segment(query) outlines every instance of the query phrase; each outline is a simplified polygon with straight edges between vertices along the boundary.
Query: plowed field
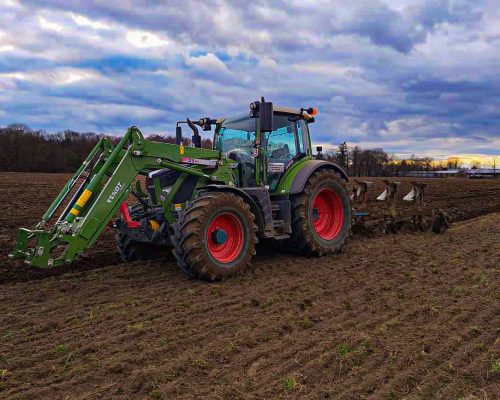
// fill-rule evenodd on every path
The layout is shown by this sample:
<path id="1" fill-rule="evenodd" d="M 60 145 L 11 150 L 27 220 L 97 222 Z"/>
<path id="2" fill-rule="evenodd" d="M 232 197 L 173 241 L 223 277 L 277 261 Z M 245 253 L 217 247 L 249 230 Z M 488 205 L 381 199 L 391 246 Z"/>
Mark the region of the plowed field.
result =
<path id="1" fill-rule="evenodd" d="M 7 260 L 18 226 L 33 227 L 69 176 L 56 174 L 11 174 L 0 175 L 0 399 L 177 399 L 500 399 L 500 181 L 427 180 L 429 207 L 448 210 L 456 223 L 443 235 L 402 233 L 394 236 L 353 237 L 345 253 L 316 260 L 292 256 L 284 246 L 262 243 L 254 260 L 254 272 L 223 283 L 209 284 L 185 278 L 172 259 L 143 263 L 122 264 L 115 254 L 113 232 L 107 230 L 85 257 L 62 269 L 36 270 Z"/>

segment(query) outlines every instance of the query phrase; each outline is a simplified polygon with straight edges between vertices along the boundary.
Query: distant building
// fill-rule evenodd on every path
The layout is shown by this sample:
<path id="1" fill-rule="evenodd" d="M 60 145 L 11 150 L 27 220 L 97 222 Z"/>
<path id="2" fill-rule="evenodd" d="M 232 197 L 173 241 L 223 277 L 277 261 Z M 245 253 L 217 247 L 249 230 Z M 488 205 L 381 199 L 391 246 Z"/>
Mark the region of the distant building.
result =
<path id="1" fill-rule="evenodd" d="M 434 171 L 409 171 L 403 175 L 407 177 L 422 178 L 438 178 L 457 177 L 475 179 L 489 179 L 500 178 L 500 169 L 484 168 L 478 169 L 454 169 Z"/>

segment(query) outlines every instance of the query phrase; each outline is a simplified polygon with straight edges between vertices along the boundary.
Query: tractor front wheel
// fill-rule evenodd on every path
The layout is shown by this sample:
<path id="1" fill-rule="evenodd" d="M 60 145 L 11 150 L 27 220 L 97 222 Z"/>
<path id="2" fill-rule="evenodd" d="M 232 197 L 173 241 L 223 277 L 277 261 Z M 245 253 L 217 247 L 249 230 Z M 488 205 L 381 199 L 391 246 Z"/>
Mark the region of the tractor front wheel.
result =
<path id="1" fill-rule="evenodd" d="M 288 242 L 289 246 L 298 253 L 307 256 L 321 256 L 340 252 L 345 245 L 350 234 L 352 216 L 349 195 L 340 178 L 335 172 L 328 170 L 323 170 L 313 174 L 309 179 L 302 193 L 292 197 L 292 235 Z"/>
<path id="2" fill-rule="evenodd" d="M 116 235 L 116 246 L 121 259 L 125 262 L 144 261 L 167 257 L 170 253 L 168 248 L 164 246 L 156 245 L 138 241 L 135 240 L 123 232 L 118 232 Z"/>
<path id="3" fill-rule="evenodd" d="M 252 257 L 255 253 L 256 235 L 257 228 L 254 222 L 254 217 L 248 204 L 240 197 L 232 193 L 222 192 L 206 192 L 197 198 L 184 210 L 179 213 L 178 221 L 174 225 L 174 255 L 180 268 L 190 276 L 210 281 L 219 280 L 224 280 L 242 273 L 248 268 Z"/>

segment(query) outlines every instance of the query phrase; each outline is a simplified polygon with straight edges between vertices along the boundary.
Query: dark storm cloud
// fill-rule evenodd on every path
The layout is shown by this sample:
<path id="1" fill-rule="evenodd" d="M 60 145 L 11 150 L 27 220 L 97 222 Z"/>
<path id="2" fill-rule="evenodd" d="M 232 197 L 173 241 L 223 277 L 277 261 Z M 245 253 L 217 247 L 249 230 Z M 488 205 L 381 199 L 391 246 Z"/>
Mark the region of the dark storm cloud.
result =
<path id="1" fill-rule="evenodd" d="M 146 132 L 171 132 L 175 120 L 189 116 L 216 115 L 245 112 L 248 103 L 263 95 L 278 103 L 290 106 L 318 106 L 321 112 L 313 129 L 315 141 L 331 146 L 343 140 L 369 146 L 381 146 L 392 152 L 442 155 L 461 152 L 489 153 L 500 150 L 499 127 L 500 13 L 494 0 L 405 0 L 321 1 L 291 0 L 275 2 L 210 0 L 206 1 L 61 1 L 7 0 L 0 8 L 0 124 L 22 122 L 52 131 L 68 128 L 120 133 L 130 124 L 140 125 Z"/>

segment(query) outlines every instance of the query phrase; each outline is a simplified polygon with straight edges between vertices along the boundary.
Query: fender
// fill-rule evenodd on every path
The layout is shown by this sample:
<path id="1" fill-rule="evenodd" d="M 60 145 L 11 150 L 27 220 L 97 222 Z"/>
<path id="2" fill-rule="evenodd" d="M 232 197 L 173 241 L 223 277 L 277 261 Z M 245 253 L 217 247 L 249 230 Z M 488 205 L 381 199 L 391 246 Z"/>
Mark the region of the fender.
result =
<path id="1" fill-rule="evenodd" d="M 349 181 L 347 173 L 338 165 L 334 163 L 328 161 L 322 160 L 309 160 L 301 164 L 300 167 L 294 175 L 293 180 L 290 185 L 289 189 L 288 194 L 297 194 L 302 192 L 310 176 L 316 171 L 326 169 L 330 169 L 336 172 L 347 182 Z"/>
<path id="2" fill-rule="evenodd" d="M 255 222 L 257 226 L 260 233 L 263 233 L 265 228 L 264 217 L 262 214 L 261 209 L 250 195 L 240 189 L 236 187 L 231 186 L 214 184 L 203 186 L 198 189 L 198 193 L 205 192 L 213 191 L 220 192 L 228 192 L 233 193 L 241 197 L 245 202 L 249 204 L 251 212 L 255 215 Z"/>

